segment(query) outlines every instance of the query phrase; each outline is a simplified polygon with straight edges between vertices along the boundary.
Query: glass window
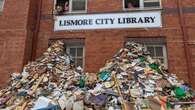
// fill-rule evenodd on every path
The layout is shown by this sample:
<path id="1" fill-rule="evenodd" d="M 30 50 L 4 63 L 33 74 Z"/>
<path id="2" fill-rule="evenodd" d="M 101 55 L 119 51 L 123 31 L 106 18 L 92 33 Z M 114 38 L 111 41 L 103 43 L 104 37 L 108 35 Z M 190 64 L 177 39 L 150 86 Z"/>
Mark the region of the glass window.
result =
<path id="1" fill-rule="evenodd" d="M 127 9 L 133 9 L 138 8 L 136 9 L 143 8 L 159 8 L 160 6 L 160 0 L 124 0 L 124 8 Z"/>
<path id="2" fill-rule="evenodd" d="M 77 48 L 77 56 L 79 57 L 83 56 L 83 48 Z"/>
<path id="3" fill-rule="evenodd" d="M 164 50 L 162 50 L 166 47 L 163 45 L 155 45 L 157 44 L 153 45 L 152 46 L 152 42 L 151 44 L 145 44 L 145 45 L 147 49 L 151 54 L 151 56 L 155 59 L 160 59 L 162 63 L 166 63 L 166 56 L 163 55 L 166 54 Z"/>
<path id="4" fill-rule="evenodd" d="M 72 56 L 76 56 L 76 48 L 70 48 L 69 50 L 69 54 Z"/>
<path id="5" fill-rule="evenodd" d="M 154 59 L 158 59 L 168 67 L 167 56 L 166 48 L 165 44 L 165 40 L 162 38 L 128 38 L 127 41 L 130 41 L 140 43 L 144 45 L 150 53 L 151 55 Z"/>
<path id="6" fill-rule="evenodd" d="M 68 12 L 69 12 L 69 4 L 70 4 L 69 0 L 56 0 L 55 7 L 55 12 L 54 13 L 58 15 L 62 15 Z"/>
<path id="7" fill-rule="evenodd" d="M 55 2 L 55 9 L 54 14 L 61 15 L 68 13 L 77 12 L 85 12 L 86 10 L 86 2 L 88 1 L 84 0 L 55 0 L 56 4 Z"/>
<path id="8" fill-rule="evenodd" d="M 86 0 L 72 0 L 72 11 L 71 9 L 72 12 L 77 11 L 85 11 L 86 9 Z"/>
<path id="9" fill-rule="evenodd" d="M 140 5 L 139 2 L 140 4 L 139 0 L 125 0 L 125 8 L 139 8 L 140 6 Z"/>
<path id="10" fill-rule="evenodd" d="M 80 67 L 84 68 L 84 46 L 82 45 L 66 45 L 66 49 L 68 54 L 70 54 L 73 60 L 76 67 L 80 66 Z"/>
<path id="11" fill-rule="evenodd" d="M 4 11 L 3 10 L 4 0 L 0 0 L 0 12 Z"/>
<path id="12" fill-rule="evenodd" d="M 153 57 L 155 55 L 154 48 L 152 46 L 148 46 L 147 49 L 150 53 Z"/>
<path id="13" fill-rule="evenodd" d="M 163 56 L 163 47 L 161 46 L 157 46 L 155 47 L 156 55 L 157 56 Z"/>

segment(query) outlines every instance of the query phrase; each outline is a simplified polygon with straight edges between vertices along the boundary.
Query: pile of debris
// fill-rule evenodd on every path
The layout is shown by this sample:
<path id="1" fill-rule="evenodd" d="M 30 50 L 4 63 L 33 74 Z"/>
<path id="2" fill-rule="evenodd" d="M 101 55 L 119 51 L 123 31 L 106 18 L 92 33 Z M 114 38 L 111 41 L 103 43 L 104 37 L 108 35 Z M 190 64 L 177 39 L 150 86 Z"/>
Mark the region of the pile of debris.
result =
<path id="1" fill-rule="evenodd" d="M 71 61 L 71 60 L 69 56 L 65 53 L 64 49 L 64 45 L 62 42 L 58 41 L 52 44 L 43 55 L 43 56 L 38 59 L 35 61 L 30 63 L 25 66 L 22 73 L 13 73 L 12 76 L 10 83 L 8 87 L 0 91 L 0 107 L 1 109 L 5 108 L 6 110 L 10 110 L 14 109 L 19 110 L 24 110 L 32 108 L 32 110 L 39 110 L 43 109 L 45 110 L 49 109 L 56 110 L 60 109 L 60 106 L 62 109 L 64 105 L 63 100 L 66 100 L 65 97 L 69 97 L 73 95 L 74 91 L 71 90 L 76 89 L 76 86 L 70 86 L 75 84 L 77 84 L 80 79 L 81 73 L 82 75 L 82 70 L 80 69 L 75 69 L 73 64 L 72 66 Z M 70 101 L 74 100 L 70 97 Z"/>
<path id="2" fill-rule="evenodd" d="M 159 60 L 155 60 L 151 58 L 149 53 L 143 45 L 131 42 L 127 42 L 124 48 L 121 49 L 111 60 L 107 61 L 105 67 L 101 68 L 99 74 L 98 73 L 99 82 L 98 86 L 101 87 L 99 93 L 103 94 L 106 90 L 105 100 L 109 99 L 113 101 L 107 101 L 107 103 L 109 110 L 114 110 L 119 108 L 125 110 L 134 109 L 136 110 L 147 109 L 149 108 L 153 110 L 165 110 L 168 108 L 176 109 L 186 107 L 191 107 L 191 105 L 195 104 L 194 100 L 195 96 L 194 92 L 190 86 L 177 78 L 176 75 L 168 73 L 167 69 L 163 65 Z"/>
<path id="3" fill-rule="evenodd" d="M 56 40 L 40 58 L 35 61 L 30 63 L 25 66 L 22 73 L 13 73 L 10 83 L 8 87 L 0 91 L 0 109 L 9 110 L 59 110 L 109 110 L 141 110 L 147 108 L 154 110 L 158 110 L 170 108 L 176 109 L 186 107 L 191 107 L 193 104 L 194 96 L 194 92 L 190 86 L 177 78 L 174 74 L 169 74 L 160 61 L 152 59 L 146 49 L 141 45 L 136 43 L 128 42 L 126 44 L 112 59 L 108 60 L 105 66 L 101 68 L 97 76 L 83 72 L 82 68 L 75 68 L 69 56 L 65 53 L 64 44 Z"/>

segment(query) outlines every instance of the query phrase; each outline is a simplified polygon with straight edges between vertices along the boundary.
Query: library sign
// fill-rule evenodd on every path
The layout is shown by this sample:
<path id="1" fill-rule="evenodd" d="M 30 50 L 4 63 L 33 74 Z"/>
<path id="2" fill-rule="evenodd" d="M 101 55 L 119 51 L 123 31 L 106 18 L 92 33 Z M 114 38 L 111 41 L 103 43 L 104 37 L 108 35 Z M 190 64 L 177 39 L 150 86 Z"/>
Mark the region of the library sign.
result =
<path id="1" fill-rule="evenodd" d="M 54 29 L 55 31 L 64 30 L 82 30 L 101 29 L 108 29 L 127 28 L 153 28 L 160 27 L 162 26 L 161 19 L 161 12 L 159 11 L 153 11 L 151 12 L 132 12 L 116 13 L 112 13 L 96 14 L 78 15 L 70 15 L 60 16 L 56 16 L 55 20 Z"/>

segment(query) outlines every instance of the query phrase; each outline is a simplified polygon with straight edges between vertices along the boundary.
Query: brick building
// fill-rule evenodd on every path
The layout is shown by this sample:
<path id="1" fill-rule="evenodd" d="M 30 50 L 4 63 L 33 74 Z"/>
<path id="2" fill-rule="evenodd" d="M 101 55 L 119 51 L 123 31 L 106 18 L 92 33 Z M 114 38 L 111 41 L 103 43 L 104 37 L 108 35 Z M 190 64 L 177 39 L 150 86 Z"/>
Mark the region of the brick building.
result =
<path id="1" fill-rule="evenodd" d="M 67 53 L 70 53 L 73 57 L 77 66 L 82 66 L 87 72 L 97 72 L 99 68 L 103 66 L 106 60 L 111 58 L 114 54 L 118 50 L 123 46 L 125 41 L 136 41 L 144 44 L 152 54 L 153 58 L 160 58 L 163 63 L 168 67 L 169 71 L 177 74 L 181 78 L 193 84 L 195 88 L 195 81 L 193 80 L 195 77 L 195 39 L 194 35 L 195 13 L 195 1 L 191 0 L 0 0 L 0 61 L 0 84 L 3 85 L 8 81 L 9 74 L 13 72 L 20 72 L 22 68 L 28 61 L 33 60 L 41 55 L 47 48 L 50 42 L 54 40 L 61 39 L 65 44 Z"/>

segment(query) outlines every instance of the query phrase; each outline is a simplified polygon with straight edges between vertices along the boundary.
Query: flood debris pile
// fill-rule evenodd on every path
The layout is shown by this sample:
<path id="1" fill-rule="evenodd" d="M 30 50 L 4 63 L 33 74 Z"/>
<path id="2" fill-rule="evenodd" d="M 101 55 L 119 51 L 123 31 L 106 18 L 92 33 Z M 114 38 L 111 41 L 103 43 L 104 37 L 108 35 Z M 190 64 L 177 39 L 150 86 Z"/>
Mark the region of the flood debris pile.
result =
<path id="1" fill-rule="evenodd" d="M 192 107 L 194 103 L 194 92 L 190 86 L 177 78 L 176 75 L 168 73 L 165 67 L 161 63 L 160 61 L 152 59 L 146 49 L 142 45 L 128 41 L 125 46 L 119 52 L 115 54 L 113 58 L 107 61 L 104 67 L 96 74 L 84 73 L 81 67 L 75 68 L 71 61 L 70 57 L 65 52 L 64 45 L 61 41 L 56 41 L 49 47 L 42 57 L 33 62 L 31 62 L 25 66 L 22 73 L 12 73 L 10 83 L 5 89 L 0 90 L 0 109 L 9 110 L 81 110 L 140 110 L 144 109 L 155 110 L 165 110 L 168 108 L 173 108 L 175 109 L 187 107 Z"/>
<path id="2" fill-rule="evenodd" d="M 22 73 L 13 73 L 11 76 L 10 85 L 9 83 L 8 87 L 0 91 L 0 108 L 3 109 L 9 110 L 13 109 L 20 110 L 30 110 L 28 109 L 37 110 L 51 110 L 57 110 L 63 108 L 64 104 L 64 102 L 62 105 L 63 100 L 67 100 L 64 98 L 67 96 L 72 96 L 73 92 L 74 91 L 70 91 L 71 89 L 75 89 L 76 86 L 69 86 L 72 85 L 78 85 L 78 81 L 80 78 L 82 71 L 81 69 L 75 69 L 73 65 L 72 66 L 70 58 L 65 52 L 65 50 L 63 46 L 64 44 L 62 42 L 58 41 L 52 44 L 42 56 L 35 61 L 33 62 L 28 63 L 24 68 Z M 69 102 L 73 100 L 71 98 Z"/>
<path id="3" fill-rule="evenodd" d="M 98 74 L 99 82 L 102 87 L 101 91 L 112 91 L 110 92 L 106 92 L 107 94 L 115 92 L 115 97 L 112 96 L 115 103 L 111 104 L 110 108 L 117 109 L 119 104 L 121 104 L 120 108 L 125 110 L 134 109 L 139 110 L 144 109 L 161 110 L 161 109 L 165 110 L 169 108 L 175 109 L 192 106 L 194 103 L 194 92 L 190 85 L 181 80 L 179 80 L 175 74 L 168 73 L 168 72 L 164 65 L 159 60 L 155 60 L 151 57 L 149 53 L 143 45 L 131 42 L 127 42 L 125 46 L 111 59 L 107 61 L 105 67 L 101 68 Z M 107 101 L 110 106 L 110 102 L 114 101 Z"/>

